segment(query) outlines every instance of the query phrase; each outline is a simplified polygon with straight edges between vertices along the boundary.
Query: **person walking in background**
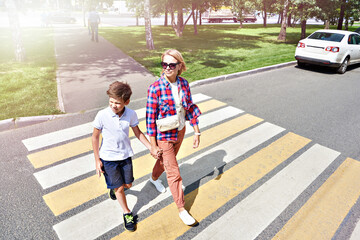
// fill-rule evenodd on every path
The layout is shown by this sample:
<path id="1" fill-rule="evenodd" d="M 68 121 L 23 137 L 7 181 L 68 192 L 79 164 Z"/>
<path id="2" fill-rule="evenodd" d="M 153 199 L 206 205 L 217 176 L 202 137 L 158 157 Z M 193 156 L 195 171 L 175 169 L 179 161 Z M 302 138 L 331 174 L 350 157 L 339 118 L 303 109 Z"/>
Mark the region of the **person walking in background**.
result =
<path id="1" fill-rule="evenodd" d="M 152 152 L 159 147 L 162 151 L 162 155 L 156 162 L 149 180 L 156 188 L 160 192 L 166 192 L 165 188 L 159 179 L 160 175 L 165 171 L 167 175 L 167 181 L 174 200 L 177 206 L 181 220 L 187 225 L 193 225 L 196 221 L 188 212 L 185 208 L 184 193 L 182 187 L 182 181 L 176 157 L 179 150 L 185 134 L 185 121 L 189 120 L 191 125 L 194 129 L 195 133 L 193 141 L 193 148 L 198 148 L 200 141 L 200 131 L 198 125 L 198 118 L 201 112 L 197 105 L 193 103 L 189 85 L 186 79 L 179 76 L 187 69 L 183 58 L 180 52 L 174 49 L 171 49 L 164 52 L 161 57 L 162 74 L 159 79 L 149 86 L 148 91 L 146 110 L 146 117 L 147 133 L 150 138 Z"/>
<path id="2" fill-rule="evenodd" d="M 99 178 L 103 172 L 108 189 L 110 189 L 109 195 L 113 200 L 117 199 L 124 212 L 123 216 L 125 228 L 130 231 L 135 231 L 135 223 L 133 215 L 127 205 L 124 189 L 131 187 L 134 180 L 133 176 L 132 157 L 134 155 L 129 138 L 129 127 L 131 127 L 136 137 L 151 151 L 151 155 L 157 159 L 161 154 L 161 149 L 151 146 L 148 140 L 138 127 L 139 122 L 136 112 L 130 108 L 126 107 L 129 103 L 132 92 L 128 84 L 117 81 L 110 84 L 107 92 L 109 99 L 109 107 L 99 111 L 96 116 L 93 125 L 92 145 L 95 158 L 96 172 Z M 102 134 L 102 139 L 101 148 L 99 143 L 100 139 L 100 134 Z"/>
<path id="3" fill-rule="evenodd" d="M 95 39 L 97 43 L 98 41 L 98 26 L 100 23 L 100 17 L 98 13 L 96 12 L 94 8 L 93 7 L 89 13 L 88 18 L 88 26 L 90 26 L 91 32 L 91 41 L 95 41 L 93 40 Z"/>

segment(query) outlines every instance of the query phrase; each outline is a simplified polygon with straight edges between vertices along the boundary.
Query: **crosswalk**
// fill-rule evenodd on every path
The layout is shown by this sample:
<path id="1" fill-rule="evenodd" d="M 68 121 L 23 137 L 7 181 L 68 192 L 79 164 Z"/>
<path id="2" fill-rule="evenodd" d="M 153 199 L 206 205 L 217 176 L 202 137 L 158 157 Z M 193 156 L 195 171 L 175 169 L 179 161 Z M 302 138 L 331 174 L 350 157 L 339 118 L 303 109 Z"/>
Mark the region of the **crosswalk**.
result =
<path id="1" fill-rule="evenodd" d="M 106 198 L 107 191 L 104 179 L 96 176 L 91 144 L 92 125 L 89 123 L 23 140 L 23 143 L 29 151 L 28 158 L 35 169 L 34 176 L 44 191 L 43 200 L 54 216 L 53 228 L 59 239 L 174 239 L 178 238 L 209 239 L 254 239 L 260 236 L 284 211 L 288 210 L 304 191 L 313 185 L 316 180 L 336 161 L 341 161 L 335 170 L 307 200 L 279 228 L 269 239 L 331 239 L 360 197 L 360 162 L 351 158 L 341 159 L 341 153 L 315 143 L 309 139 L 292 132 L 203 94 L 196 94 L 192 97 L 203 113 L 199 119 L 202 132 L 200 148 L 192 149 L 193 129 L 188 125 L 182 146 L 177 156 L 185 190 L 186 207 L 198 222 L 202 231 L 184 225 L 179 218 L 169 190 L 160 195 L 148 181 L 155 160 L 148 154 L 148 150 L 130 133 L 131 142 L 135 155 L 133 160 L 135 183 L 131 189 L 126 190 L 128 205 L 139 217 L 137 229 L 134 233 L 124 231 L 121 208 L 117 201 Z M 136 109 L 140 122 L 139 127 L 145 133 L 145 108 Z M 360 226 L 356 226 L 351 239 L 353 240 L 360 236 Z M 222 211 L 221 217 L 210 221 L 210 216 Z M 223 213 L 223 209 L 230 201 L 234 205 Z M 166 178 L 164 173 L 161 177 L 166 186 Z M 243 198 L 237 198 L 246 192 Z"/>

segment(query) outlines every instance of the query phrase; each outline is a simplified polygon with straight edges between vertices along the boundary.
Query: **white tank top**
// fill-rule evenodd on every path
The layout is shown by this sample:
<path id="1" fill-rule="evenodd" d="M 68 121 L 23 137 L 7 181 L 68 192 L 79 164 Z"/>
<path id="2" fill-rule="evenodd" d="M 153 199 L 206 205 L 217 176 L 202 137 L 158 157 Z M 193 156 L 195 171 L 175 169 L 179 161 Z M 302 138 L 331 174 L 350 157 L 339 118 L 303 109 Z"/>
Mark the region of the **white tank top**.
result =
<path id="1" fill-rule="evenodd" d="M 182 105 L 180 101 L 182 93 L 182 91 L 180 91 L 180 95 L 179 97 L 179 92 L 177 82 L 173 82 L 175 83 L 170 83 L 173 97 L 174 97 L 175 104 L 176 106 L 176 110 L 179 117 L 179 124 L 180 122 L 178 129 L 179 131 L 183 129 L 185 126 L 185 110 Z"/>

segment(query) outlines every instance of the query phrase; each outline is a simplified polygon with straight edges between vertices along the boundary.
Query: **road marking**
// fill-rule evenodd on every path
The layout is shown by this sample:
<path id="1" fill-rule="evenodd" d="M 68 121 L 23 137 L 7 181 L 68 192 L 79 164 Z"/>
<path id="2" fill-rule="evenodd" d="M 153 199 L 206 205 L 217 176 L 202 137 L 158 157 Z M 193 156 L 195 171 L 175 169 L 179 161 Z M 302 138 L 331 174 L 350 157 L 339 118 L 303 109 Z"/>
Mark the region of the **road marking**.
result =
<path id="1" fill-rule="evenodd" d="M 335 233 L 347 214 L 356 202 L 360 195 L 360 162 L 353 159 L 347 158 L 338 168 L 326 181 L 311 197 L 305 204 L 286 224 L 273 239 L 332 239 Z"/>
<path id="2" fill-rule="evenodd" d="M 36 168 L 44 167 L 71 157 L 79 155 L 87 152 L 92 151 L 92 141 L 90 137 L 83 139 L 79 140 L 41 151 L 30 154 L 27 156 L 29 160 L 33 165 Z M 225 106 L 227 104 L 214 99 L 212 99 L 205 102 L 198 104 L 199 108 L 201 109 L 203 113 Z M 146 134 L 146 121 L 141 121 L 138 126 Z M 129 130 L 129 136 L 130 138 L 134 137 L 133 130 Z"/>
<path id="3" fill-rule="evenodd" d="M 75 159 L 41 171 L 34 173 L 34 175 L 40 184 L 44 189 L 55 186 L 56 185 L 89 172 L 95 170 L 95 166 L 94 161 L 93 154 L 89 154 L 85 156 L 79 157 Z M 230 106 L 226 107 L 200 116 L 200 122 L 204 122 L 201 127 L 205 128 L 211 125 L 235 116 L 242 113 L 243 111 Z M 131 145 L 135 154 L 148 150 L 136 137 L 131 140 Z M 209 111 L 210 106 L 217 107 L 223 103 L 210 100 L 206 106 L 203 107 Z M 187 123 L 187 129 L 186 134 L 193 133 L 193 128 Z M 222 116 L 221 119 L 216 116 Z M 50 153 L 48 154 L 52 155 L 55 153 Z"/>
<path id="4" fill-rule="evenodd" d="M 72 184 L 58 190 L 45 195 L 43 197 L 46 203 L 55 215 L 56 216 L 99 196 L 106 193 L 106 188 L 102 183 L 100 187 L 97 176 L 93 176 Z M 203 139 L 200 146 L 196 149 L 192 148 L 193 136 L 185 138 L 182 144 L 183 145 L 178 154 L 178 159 L 180 159 L 195 153 L 215 143 L 262 121 L 262 119 L 246 114 L 202 132 Z M 154 164 L 154 160 L 150 155 L 146 155 L 133 160 L 134 177 L 137 179 L 151 173 Z M 92 186 L 92 191 L 83 191 L 89 187 L 84 186 Z"/>
<path id="5" fill-rule="evenodd" d="M 85 136 L 92 133 L 93 128 L 92 126 L 92 122 L 88 123 L 61 130 L 49 133 L 34 137 L 22 140 L 22 141 L 26 148 L 30 151 L 36 150 L 42 148 L 70 140 L 76 138 L 80 137 Z M 195 103 L 198 102 L 210 99 L 211 98 L 203 94 L 196 94 L 193 96 L 193 100 Z M 145 108 L 142 108 L 135 111 L 139 115 L 137 116 L 145 117 Z"/>
<path id="6" fill-rule="evenodd" d="M 93 128 L 91 123 L 84 123 L 86 124 L 79 125 L 74 127 L 68 128 L 54 132 L 49 133 L 35 137 L 26 139 L 22 141 L 26 148 L 30 151 L 36 150 L 45 147 L 70 140 L 77 137 L 81 137 L 87 135 L 91 133 Z"/>
<path id="7" fill-rule="evenodd" d="M 186 195 L 185 200 L 186 203 L 185 208 L 190 209 L 190 212 L 194 217 L 199 222 L 230 200 L 260 179 L 272 170 L 277 166 L 303 147 L 310 142 L 310 140 L 292 133 L 287 134 L 233 167 L 218 177 L 203 185 L 199 188 Z M 132 238 L 139 239 L 150 239 L 156 231 L 156 239 L 174 239 L 190 229 L 184 225 L 179 218 L 175 203 L 172 204 L 160 210 L 143 221 L 138 223 L 137 231 L 133 233 L 124 232 L 113 239 L 128 239 Z M 228 154 L 224 155 L 226 159 Z M 235 141 L 239 144 L 241 142 Z"/>
<path id="8" fill-rule="evenodd" d="M 241 235 L 241 239 L 254 239 L 274 220 L 285 210 L 288 205 L 292 202 L 320 175 L 340 154 L 340 153 L 325 147 L 316 144 L 308 150 L 273 177 L 252 193 L 246 198 L 231 209 L 220 218 L 205 229 L 193 239 L 231 239 Z M 228 222 L 236 223 L 236 229 L 233 224 L 229 225 Z"/>
<path id="9" fill-rule="evenodd" d="M 257 127 L 228 140 L 205 152 L 183 163 L 179 166 L 184 180 L 183 184 L 187 186 L 197 181 L 203 176 L 207 175 L 213 171 L 215 167 L 219 168 L 224 164 L 228 163 L 257 146 L 284 131 L 284 129 L 269 123 L 265 123 Z M 122 210 L 117 202 L 108 199 L 105 203 L 101 203 L 55 225 L 54 229 L 57 233 L 60 239 L 78 239 L 81 235 L 81 239 L 94 239 L 123 223 L 121 214 Z M 145 181 L 131 188 L 130 191 L 126 191 L 128 204 L 130 208 L 138 214 L 157 204 L 163 200 L 172 196 L 168 188 L 166 193 L 157 195 L 155 199 L 134 208 L 137 204 L 138 198 L 142 199 L 146 197 L 143 194 L 149 191 L 156 191 L 152 185 Z M 287 134 L 287 136 L 278 141 L 282 146 L 286 146 L 290 151 L 296 151 L 296 148 L 300 148 L 309 141 L 298 136 L 294 137 L 293 134 Z M 77 227 L 79 222 L 82 222 L 82 228 Z M 291 153 L 282 150 L 283 155 Z M 225 150 L 226 154 L 220 152 Z M 111 223 L 107 219 L 112 219 Z"/>
<path id="10" fill-rule="evenodd" d="M 350 238 L 350 240 L 359 240 L 360 238 L 360 222 L 358 218 L 358 221 L 352 234 Z"/>

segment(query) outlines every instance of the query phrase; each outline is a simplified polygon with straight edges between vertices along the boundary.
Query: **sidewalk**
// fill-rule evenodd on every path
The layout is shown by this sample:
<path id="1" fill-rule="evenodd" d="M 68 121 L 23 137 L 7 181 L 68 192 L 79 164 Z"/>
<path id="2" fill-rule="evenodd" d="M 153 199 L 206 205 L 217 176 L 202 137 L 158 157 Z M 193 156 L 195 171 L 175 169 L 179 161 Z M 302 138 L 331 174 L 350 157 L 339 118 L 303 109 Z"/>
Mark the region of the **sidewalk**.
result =
<path id="1" fill-rule="evenodd" d="M 126 82 L 131 85 L 133 93 L 132 100 L 145 98 L 147 94 L 147 88 L 156 78 L 149 71 L 99 35 L 99 43 L 91 42 L 87 28 L 83 27 L 64 28 L 55 26 L 54 31 L 56 58 L 58 67 L 57 72 L 59 106 L 61 110 L 67 113 L 73 113 L 107 106 L 108 100 L 106 92 L 110 83 L 117 80 Z"/>

